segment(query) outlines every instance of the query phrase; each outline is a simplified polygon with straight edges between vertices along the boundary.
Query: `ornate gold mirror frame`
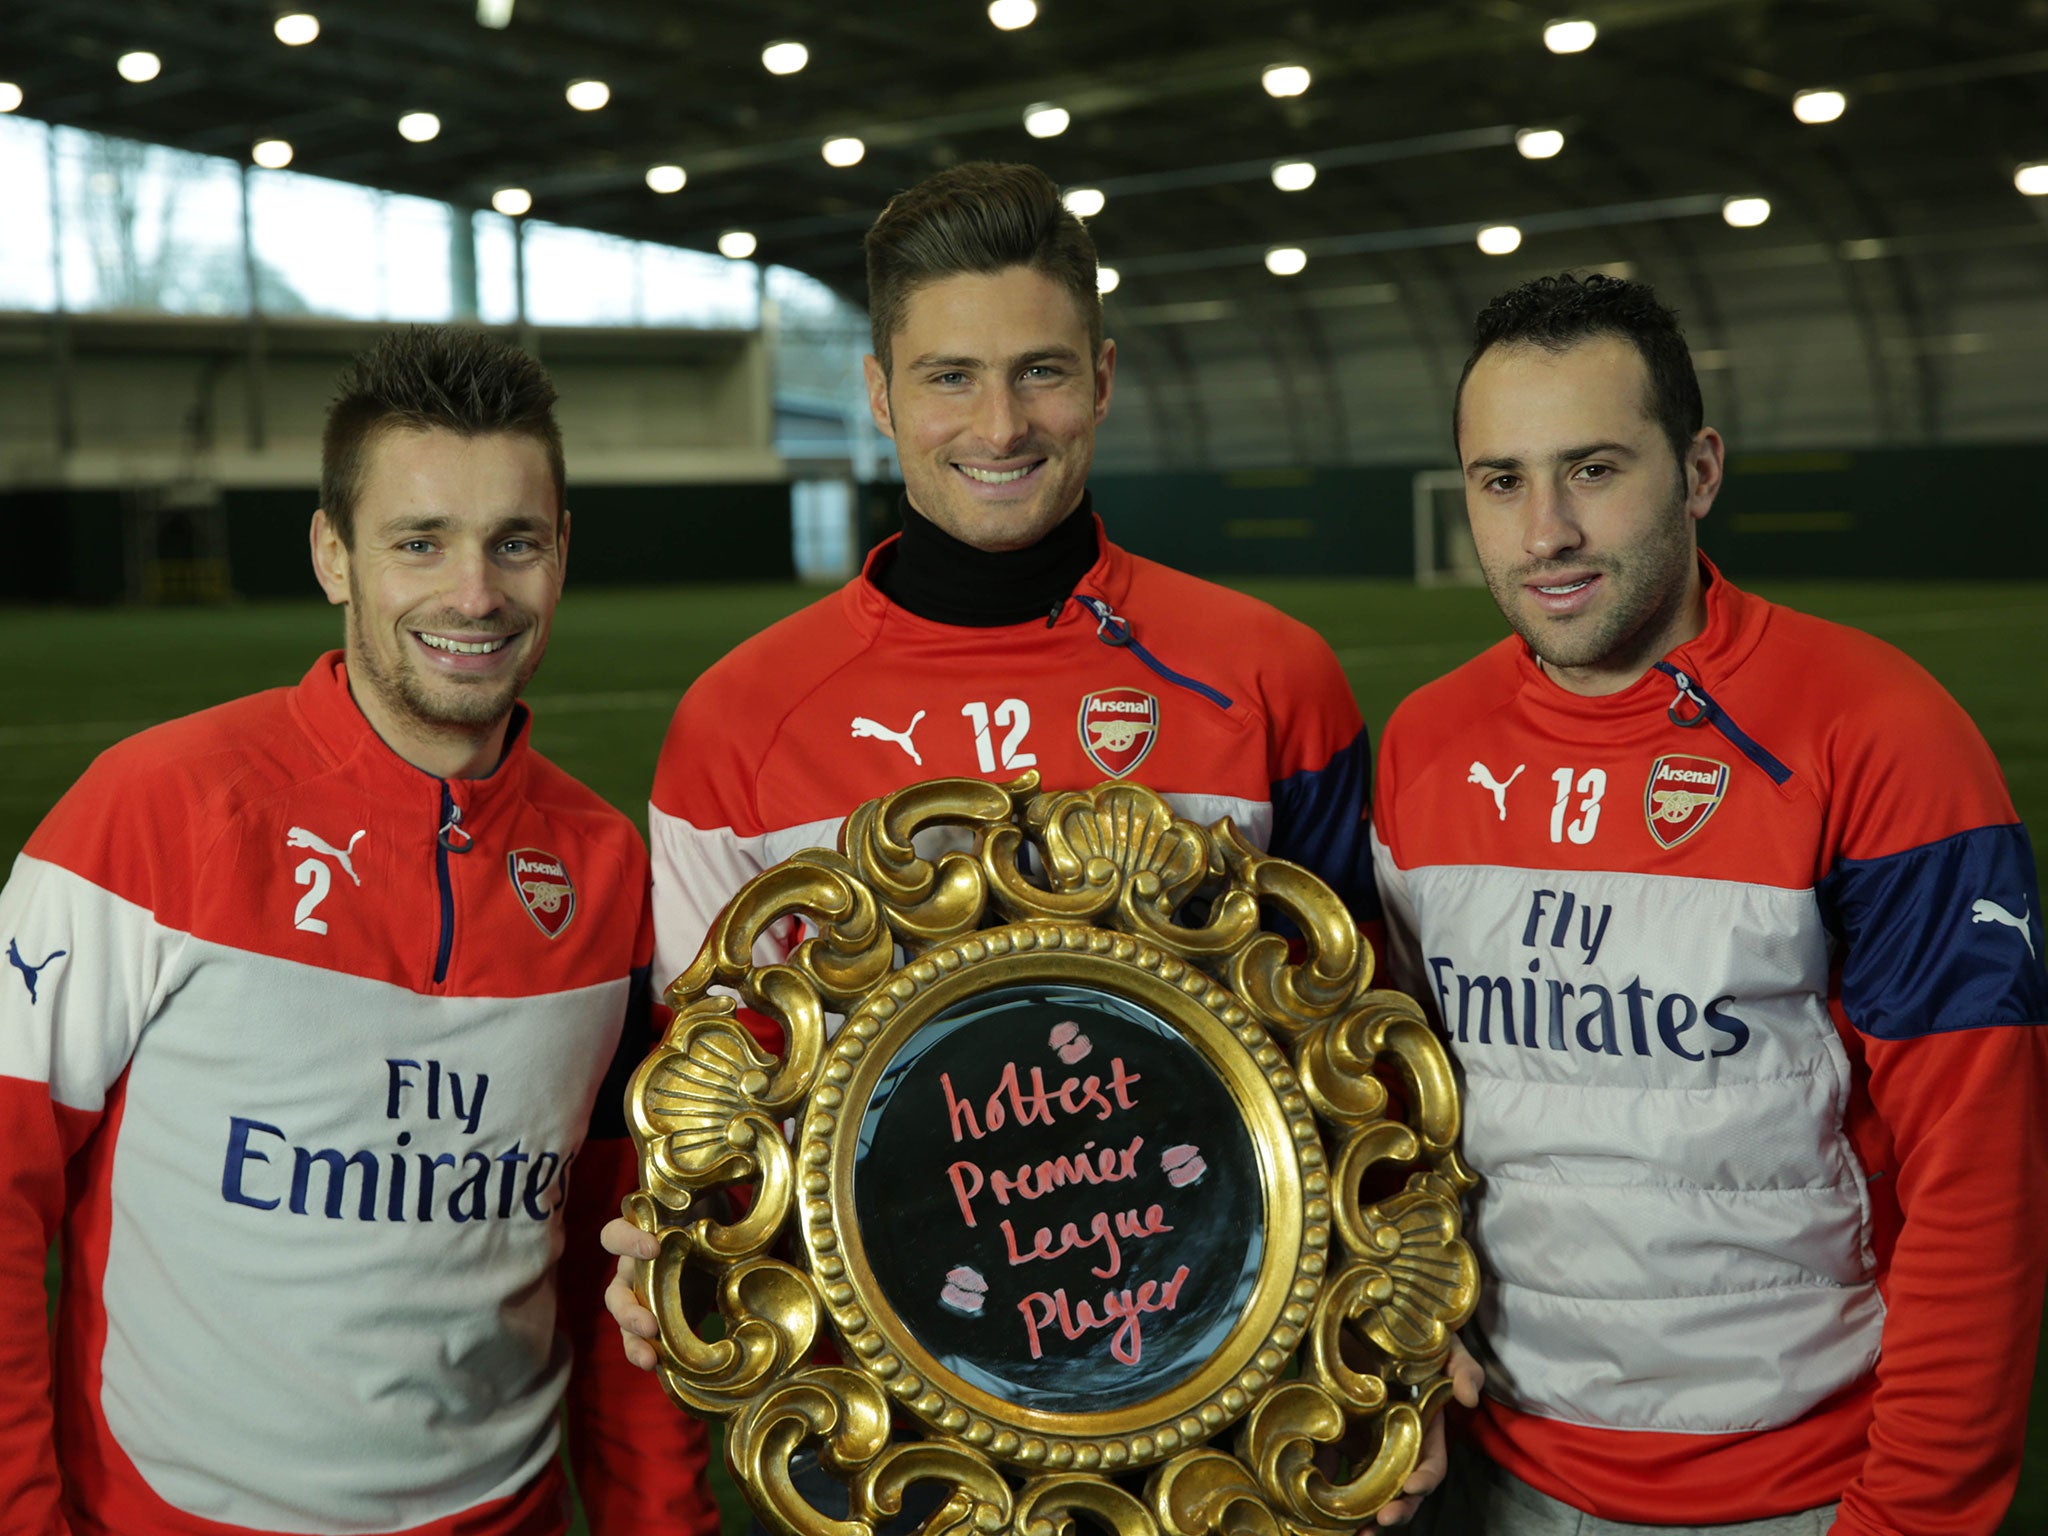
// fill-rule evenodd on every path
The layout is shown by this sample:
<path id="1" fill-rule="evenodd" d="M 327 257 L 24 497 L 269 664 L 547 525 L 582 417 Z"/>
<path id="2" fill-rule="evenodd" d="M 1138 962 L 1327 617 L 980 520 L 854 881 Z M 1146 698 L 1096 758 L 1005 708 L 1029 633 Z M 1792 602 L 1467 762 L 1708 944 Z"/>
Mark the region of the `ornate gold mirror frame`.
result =
<path id="1" fill-rule="evenodd" d="M 935 1483 L 945 1498 L 924 1531 L 1066 1533 L 1078 1520 L 1124 1536 L 1352 1532 L 1398 1494 L 1447 1395 L 1446 1352 L 1478 1295 L 1458 1201 L 1474 1181 L 1456 1152 L 1460 1110 L 1446 1054 L 1410 998 L 1370 988 L 1372 957 L 1342 903 L 1309 873 L 1252 848 L 1226 820 L 1205 829 L 1136 784 L 1043 795 L 1032 774 L 1007 785 L 937 779 L 864 805 L 845 822 L 838 851 L 801 852 L 743 887 L 667 997 L 676 1016 L 628 1090 L 643 1185 L 627 1212 L 660 1246 L 640 1285 L 660 1324 L 660 1379 L 679 1405 L 727 1421 L 727 1461 L 765 1524 L 793 1536 L 865 1536 L 898 1514 L 911 1484 Z M 790 1480 L 798 1451 L 811 1450 L 849 1489 L 850 1520 L 815 1509 Z M 756 940 L 794 917 L 812 932 L 783 963 L 755 964 Z M 741 1004 L 781 1026 L 781 1059 L 762 1051 L 738 1014 Z M 921 858 L 916 835 L 940 827 L 972 846 Z M 1262 927 L 1262 909 L 1299 931 L 1294 942 Z M 841 1364 L 814 1360 L 829 1326 Z"/>

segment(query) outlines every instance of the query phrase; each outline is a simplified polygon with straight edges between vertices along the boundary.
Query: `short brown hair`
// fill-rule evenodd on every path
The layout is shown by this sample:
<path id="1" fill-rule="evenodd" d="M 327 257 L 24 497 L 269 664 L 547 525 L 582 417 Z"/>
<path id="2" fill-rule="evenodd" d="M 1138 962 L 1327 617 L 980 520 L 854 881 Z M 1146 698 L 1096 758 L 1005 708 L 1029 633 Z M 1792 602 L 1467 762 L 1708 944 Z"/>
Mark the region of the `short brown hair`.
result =
<path id="1" fill-rule="evenodd" d="M 1102 311 L 1097 286 L 1097 252 L 1084 225 L 1061 201 L 1058 188 L 1044 172 L 1030 165 L 972 161 L 949 168 L 898 194 L 886 206 L 864 238 L 873 350 L 886 375 L 891 365 L 890 342 L 913 292 L 929 283 L 964 273 L 989 274 L 1027 265 L 1068 290 L 1089 331 L 1091 358 L 1101 353 Z"/>
<path id="2" fill-rule="evenodd" d="M 350 362 L 342 374 L 323 432 L 320 491 L 323 511 L 346 547 L 353 544 L 353 517 L 365 474 L 369 447 L 379 433 L 390 429 L 451 431 L 468 437 L 507 433 L 531 438 L 544 449 L 556 490 L 558 527 L 565 500 L 565 473 L 561 435 L 553 412 L 558 393 L 544 368 L 523 350 L 478 331 L 442 326 L 418 326 L 393 332 Z"/>
<path id="3" fill-rule="evenodd" d="M 1675 312 L 1661 303 L 1649 285 L 1596 273 L 1567 272 L 1534 278 L 1495 297 L 1475 319 L 1473 348 L 1465 364 L 1454 400 L 1453 435 L 1456 448 L 1463 387 L 1478 359 L 1494 347 L 1529 345 L 1557 354 L 1596 337 L 1610 336 L 1632 344 L 1645 364 L 1649 387 L 1645 410 L 1660 426 L 1681 466 L 1686 463 L 1692 442 L 1704 423 L 1703 398 L 1689 350 Z"/>

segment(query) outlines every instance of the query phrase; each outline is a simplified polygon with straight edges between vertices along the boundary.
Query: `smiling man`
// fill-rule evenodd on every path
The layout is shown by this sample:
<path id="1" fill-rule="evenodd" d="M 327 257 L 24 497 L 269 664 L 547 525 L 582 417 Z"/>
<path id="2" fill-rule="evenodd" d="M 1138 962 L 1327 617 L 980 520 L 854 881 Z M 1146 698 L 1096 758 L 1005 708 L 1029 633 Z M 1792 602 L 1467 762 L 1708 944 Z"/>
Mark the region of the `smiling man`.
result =
<path id="1" fill-rule="evenodd" d="M 604 1267 L 593 1233 L 634 1177 L 618 1086 L 649 1040 L 647 858 L 631 823 L 532 751 L 520 692 L 541 662 L 565 574 L 569 527 L 553 386 L 530 357 L 481 335 L 432 328 L 396 334 L 348 369 L 327 424 L 311 554 L 323 591 L 346 610 L 344 650 L 319 657 L 303 681 L 151 729 L 104 753 L 36 830 L 0 898 L 10 951 L 42 961 L 26 986 L 0 984 L 0 1495 L 4 1536 L 230 1536 L 239 1532 L 548 1536 L 568 1528 L 568 1494 L 556 1453 L 565 1392 L 571 1450 L 593 1533 L 717 1531 L 703 1487 L 704 1437 L 611 1349 L 587 1350 Z M 43 1300 L 45 1254 L 61 1219 L 64 1262 L 54 1388 Z"/>
<path id="2" fill-rule="evenodd" d="M 1318 635 L 1263 603 L 1126 553 L 1109 540 L 1086 491 L 1096 432 L 1111 406 L 1117 347 L 1103 336 L 1093 243 L 1043 173 L 1025 165 L 963 164 L 895 197 L 866 237 L 874 352 L 864 365 L 873 420 L 895 443 L 904 481 L 903 533 L 879 547 L 848 586 L 748 641 L 699 678 L 679 705 L 660 759 L 651 806 L 658 976 L 680 973 L 731 894 L 752 875 L 802 848 L 833 843 L 840 820 L 861 802 L 920 779 L 958 774 L 1005 781 L 1031 768 L 1054 790 L 1128 775 L 1205 823 L 1227 814 L 1259 844 L 1318 871 L 1366 921 L 1376 921 L 1364 822 L 1369 746 L 1343 671 Z"/>
<path id="3" fill-rule="evenodd" d="M 948 169 L 890 201 L 866 239 L 873 351 L 864 368 L 872 417 L 895 444 L 904 480 L 903 533 L 879 547 L 848 586 L 746 642 L 696 681 L 678 707 L 660 758 L 651 805 L 657 977 L 673 977 L 692 960 L 717 914 L 747 879 L 801 849 L 834 843 L 843 817 L 865 801 L 926 778 L 961 775 L 1005 782 L 1030 769 L 1053 791 L 1125 777 L 1161 792 L 1182 814 L 1207 824 L 1226 814 L 1257 844 L 1315 870 L 1376 931 L 1365 813 L 1370 749 L 1350 688 L 1330 648 L 1308 628 L 1258 601 L 1130 554 L 1111 541 L 1087 494 L 1096 433 L 1110 409 L 1118 352 L 1104 335 L 1094 244 L 1046 175 L 1030 166 L 974 163 Z M 653 1366 L 653 1319 L 620 1283 L 608 1295 L 635 1363 Z M 620 1254 L 652 1258 L 651 1239 L 618 1221 L 605 1234 Z"/>
<path id="4" fill-rule="evenodd" d="M 1472 532 L 1488 585 L 1515 635 L 1403 703 L 1384 735 L 1375 800 L 1376 857 L 1394 975 L 1436 1012 L 1466 1081 L 1465 1155 L 1483 1178 L 1472 1227 L 1488 1280 L 1469 1336 L 1489 1371 L 1469 1450 L 1423 1520 L 1454 1536 L 1636 1536 L 1650 1532 L 1991 1536 L 2015 1488 L 2048 1254 L 2037 1213 L 2048 1192 L 2048 1001 L 2033 858 L 1993 758 L 1968 718 L 1928 675 L 1885 643 L 1744 594 L 1698 552 L 1695 532 L 1721 490 L 1724 460 L 1675 319 L 1641 284 L 1567 274 L 1515 288 L 1483 311 L 1454 414 Z"/>

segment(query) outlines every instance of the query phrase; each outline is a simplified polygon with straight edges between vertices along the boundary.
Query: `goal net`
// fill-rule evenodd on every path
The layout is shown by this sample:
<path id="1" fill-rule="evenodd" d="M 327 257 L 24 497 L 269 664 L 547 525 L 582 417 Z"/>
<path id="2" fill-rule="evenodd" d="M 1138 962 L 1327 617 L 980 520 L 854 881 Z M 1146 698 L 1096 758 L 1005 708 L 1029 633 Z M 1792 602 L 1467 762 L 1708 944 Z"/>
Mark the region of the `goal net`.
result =
<path id="1" fill-rule="evenodd" d="M 1418 471 L 1413 480 L 1415 580 L 1419 586 L 1482 585 L 1483 577 L 1467 519 L 1462 474 L 1455 470 Z"/>

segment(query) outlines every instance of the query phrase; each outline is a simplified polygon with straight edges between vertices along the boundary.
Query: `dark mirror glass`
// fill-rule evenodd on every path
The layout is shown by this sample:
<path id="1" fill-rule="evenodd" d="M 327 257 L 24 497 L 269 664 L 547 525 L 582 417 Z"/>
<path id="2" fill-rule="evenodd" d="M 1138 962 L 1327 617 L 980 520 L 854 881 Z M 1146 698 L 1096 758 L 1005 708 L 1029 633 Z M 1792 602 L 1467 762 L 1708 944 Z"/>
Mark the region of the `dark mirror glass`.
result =
<path id="1" fill-rule="evenodd" d="M 880 1290 L 922 1347 L 960 1379 L 1021 1407 L 1056 1413 L 1108 1411 L 1145 1401 L 1183 1382 L 1213 1355 L 1249 1303 L 1262 1257 L 1265 1209 L 1256 1148 L 1226 1084 L 1196 1048 L 1150 1010 L 1093 986 L 1029 985 L 986 992 L 943 1013 L 918 1032 L 885 1068 L 861 1123 L 852 1192 L 863 1245 Z"/>

